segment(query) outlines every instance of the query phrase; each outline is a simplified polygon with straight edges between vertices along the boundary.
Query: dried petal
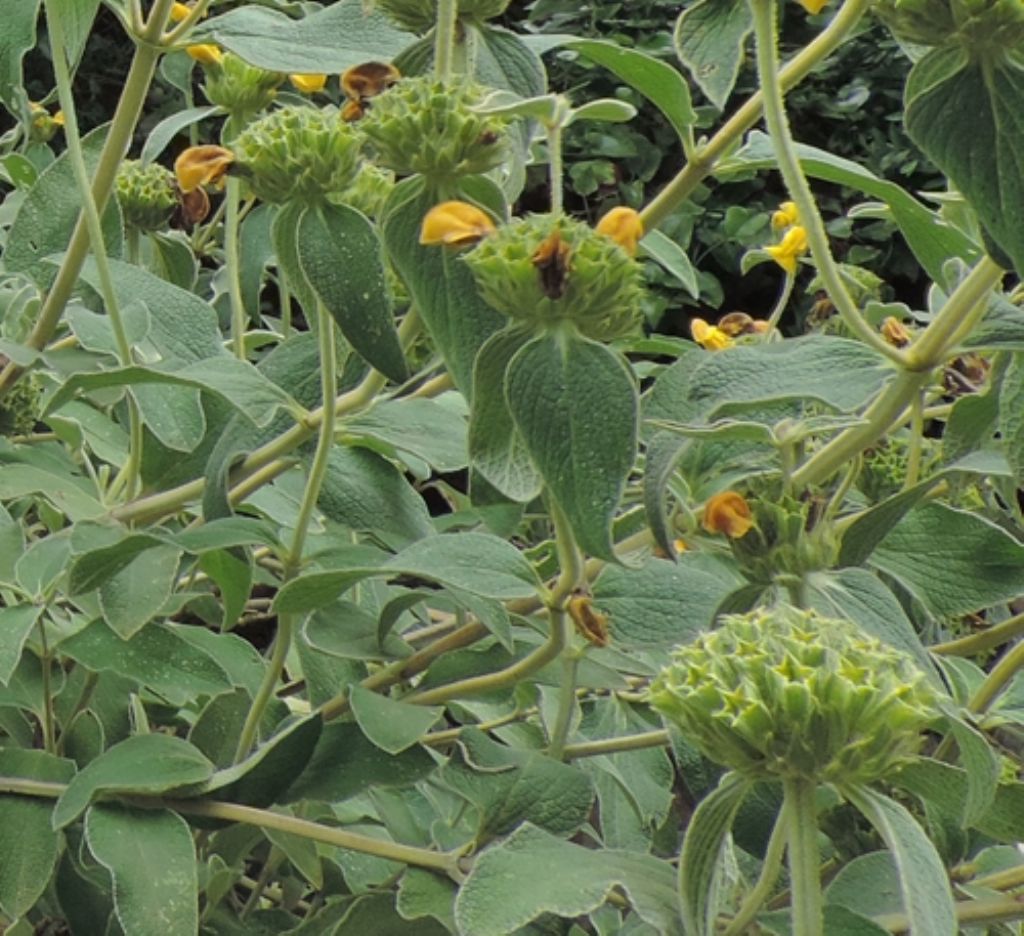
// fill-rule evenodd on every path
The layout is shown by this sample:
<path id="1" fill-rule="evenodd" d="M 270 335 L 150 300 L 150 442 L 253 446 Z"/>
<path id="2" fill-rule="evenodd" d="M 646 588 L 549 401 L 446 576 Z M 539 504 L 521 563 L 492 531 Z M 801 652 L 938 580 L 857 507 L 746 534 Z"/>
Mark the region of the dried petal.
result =
<path id="1" fill-rule="evenodd" d="M 731 539 L 743 538 L 753 527 L 751 508 L 743 496 L 737 492 L 730 490 L 713 495 L 705 505 L 701 526 L 709 533 L 723 533 Z"/>
<path id="2" fill-rule="evenodd" d="M 185 149 L 175 160 L 174 169 L 178 184 L 182 192 L 188 194 L 203 185 L 220 183 L 235 159 L 231 151 L 216 145 L 201 145 Z"/>

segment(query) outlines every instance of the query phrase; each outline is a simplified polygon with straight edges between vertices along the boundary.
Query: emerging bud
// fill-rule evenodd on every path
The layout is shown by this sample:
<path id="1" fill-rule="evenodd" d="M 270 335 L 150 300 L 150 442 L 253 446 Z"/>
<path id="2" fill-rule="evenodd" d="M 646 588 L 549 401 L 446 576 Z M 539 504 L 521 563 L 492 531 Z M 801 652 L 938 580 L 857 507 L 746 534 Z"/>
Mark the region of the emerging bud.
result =
<path id="1" fill-rule="evenodd" d="M 894 316 L 888 316 L 882 323 L 880 330 L 882 335 L 886 342 L 898 348 L 904 347 L 910 343 L 911 339 L 911 334 L 904 324 Z"/>
<path id="2" fill-rule="evenodd" d="M 636 256 L 638 245 L 644 234 L 643 224 L 638 212 L 631 208 L 623 206 L 617 206 L 605 214 L 599 221 L 595 228 L 597 232 L 609 237 L 616 242 L 631 256 Z"/>
<path id="3" fill-rule="evenodd" d="M 204 185 L 221 185 L 228 170 L 235 161 L 235 156 L 231 151 L 216 145 L 201 145 L 186 148 L 175 160 L 174 171 L 180 190 L 184 193 L 188 193 Z"/>
<path id="4" fill-rule="evenodd" d="M 218 105 L 236 117 L 246 117 L 256 114 L 265 108 L 274 100 L 278 86 L 286 79 L 283 74 L 268 71 L 249 64 L 239 57 L 229 52 L 221 53 L 215 67 L 209 68 L 206 73 L 207 77 L 203 90 L 210 103 Z"/>
<path id="5" fill-rule="evenodd" d="M 787 228 L 800 223 L 800 220 L 797 207 L 795 203 L 791 201 L 787 201 L 780 204 L 779 208 L 771 215 L 771 224 L 774 229 L 778 230 Z"/>
<path id="6" fill-rule="evenodd" d="M 219 67 L 225 55 L 217 44 L 207 43 L 203 44 L 193 44 L 186 47 L 186 53 L 196 61 L 205 66 Z"/>
<path id="7" fill-rule="evenodd" d="M 326 74 L 290 74 L 288 77 L 292 85 L 300 92 L 307 95 L 311 95 L 319 92 L 323 90 L 326 84 L 327 78 Z"/>
<path id="8" fill-rule="evenodd" d="M 754 527 L 750 506 L 744 497 L 737 492 L 730 490 L 716 494 L 709 498 L 705 505 L 702 521 L 702 528 L 709 533 L 723 533 L 731 539 L 743 538 Z"/>
<path id="9" fill-rule="evenodd" d="M 700 318 L 693 318 L 690 323 L 691 334 L 695 341 L 705 349 L 712 351 L 720 351 L 731 347 L 735 344 L 733 338 L 724 330 L 716 326 L 709 325 L 706 321 Z"/>
<path id="10" fill-rule="evenodd" d="M 141 231 L 150 231 L 162 228 L 169 222 L 178 203 L 178 193 L 175 186 L 175 177 L 173 173 L 155 162 L 145 166 L 137 160 L 126 160 L 120 165 L 116 179 L 116 194 L 126 225 Z"/>
<path id="11" fill-rule="evenodd" d="M 790 227 L 779 244 L 764 248 L 771 258 L 790 275 L 795 274 L 798 263 L 798 258 L 807 252 L 808 246 L 806 231 L 801 225 Z"/>
<path id="12" fill-rule="evenodd" d="M 651 703 L 710 759 L 757 779 L 801 778 L 822 782 L 867 783 L 880 778 L 917 752 L 923 730 L 937 718 L 936 695 L 911 657 L 864 634 L 850 621 L 819 618 L 814 612 L 783 606 L 725 618 L 719 628 L 674 651 L 672 663 L 661 671 L 648 692 Z"/>
<path id="13" fill-rule="evenodd" d="M 489 216 L 476 206 L 460 201 L 447 201 L 433 207 L 424 218 L 420 235 L 420 244 L 427 245 L 463 246 L 476 243 L 496 228 Z"/>
<path id="14" fill-rule="evenodd" d="M 29 137 L 32 142 L 48 143 L 64 125 L 65 121 L 63 113 L 59 110 L 51 115 L 42 104 L 30 101 L 29 106 L 31 117 L 31 124 L 29 130 Z"/>

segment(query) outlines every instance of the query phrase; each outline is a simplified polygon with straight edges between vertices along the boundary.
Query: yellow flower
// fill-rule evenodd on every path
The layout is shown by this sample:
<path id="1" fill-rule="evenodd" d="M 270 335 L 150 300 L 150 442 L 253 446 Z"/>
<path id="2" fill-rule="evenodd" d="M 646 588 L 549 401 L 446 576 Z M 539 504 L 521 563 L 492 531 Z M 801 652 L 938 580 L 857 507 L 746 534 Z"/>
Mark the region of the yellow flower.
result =
<path id="1" fill-rule="evenodd" d="M 189 193 L 203 185 L 221 183 L 225 175 L 235 159 L 233 153 L 222 147 L 215 145 L 201 145 L 185 149 L 175 160 L 174 170 L 181 193 Z"/>
<path id="2" fill-rule="evenodd" d="M 195 60 L 204 65 L 220 65 L 223 58 L 223 51 L 215 44 L 208 43 L 204 44 L 194 44 L 186 47 L 187 54 Z"/>
<path id="3" fill-rule="evenodd" d="M 613 239 L 631 256 L 636 256 L 638 243 L 644 234 L 643 224 L 638 212 L 631 208 L 623 206 L 618 206 L 607 212 L 598 222 L 595 228 L 597 232 Z"/>
<path id="4" fill-rule="evenodd" d="M 723 533 L 730 538 L 736 539 L 744 537 L 754 525 L 750 506 L 742 495 L 737 492 L 729 490 L 714 495 L 706 501 L 701 525 L 708 533 Z"/>
<path id="5" fill-rule="evenodd" d="M 791 201 L 781 203 L 778 209 L 771 215 L 771 224 L 773 228 L 777 230 L 786 228 L 798 224 L 800 220 L 797 207 L 795 203 Z"/>
<path id="6" fill-rule="evenodd" d="M 683 553 L 687 551 L 688 547 L 685 541 L 680 538 L 676 538 L 678 539 L 673 540 L 673 546 L 677 555 Z"/>
<path id="7" fill-rule="evenodd" d="M 62 110 L 57 110 L 52 116 L 52 120 L 54 124 L 61 127 L 65 126 L 65 117 Z"/>
<path id="8" fill-rule="evenodd" d="M 766 251 L 772 259 L 788 273 L 792 275 L 796 272 L 798 258 L 807 252 L 808 247 L 806 231 L 802 226 L 797 225 L 788 230 L 779 244 L 767 247 Z"/>
<path id="9" fill-rule="evenodd" d="M 191 14 L 191 9 L 187 4 L 180 2 L 175 2 L 172 7 L 170 17 L 173 22 L 180 22 L 186 19 Z"/>
<path id="10" fill-rule="evenodd" d="M 900 349 L 910 343 L 911 339 L 911 334 L 904 324 L 894 316 L 888 316 L 882 323 L 880 330 L 882 335 L 886 342 Z"/>
<path id="11" fill-rule="evenodd" d="M 732 347 L 734 343 L 733 338 L 719 327 L 710 325 L 702 319 L 694 318 L 690 324 L 691 335 L 697 343 L 707 350 L 717 351 Z"/>
<path id="12" fill-rule="evenodd" d="M 827 4 L 829 0 L 797 0 L 809 14 L 818 14 Z"/>
<path id="13" fill-rule="evenodd" d="M 470 204 L 459 201 L 447 201 L 433 207 L 424 218 L 420 235 L 420 243 L 424 245 L 438 245 L 458 246 L 475 243 L 494 230 L 494 225 L 490 218 L 480 209 Z"/>
<path id="14" fill-rule="evenodd" d="M 326 84 L 327 76 L 324 74 L 290 74 L 288 77 L 293 86 L 301 93 L 311 95 L 319 92 L 323 90 Z"/>

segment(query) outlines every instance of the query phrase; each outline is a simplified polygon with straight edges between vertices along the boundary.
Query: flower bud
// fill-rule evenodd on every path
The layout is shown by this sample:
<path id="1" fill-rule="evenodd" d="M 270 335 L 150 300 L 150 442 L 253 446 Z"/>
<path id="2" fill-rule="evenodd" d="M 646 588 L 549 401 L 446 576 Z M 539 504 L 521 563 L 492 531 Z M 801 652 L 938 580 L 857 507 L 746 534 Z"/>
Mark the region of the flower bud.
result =
<path id="1" fill-rule="evenodd" d="M 598 340 L 609 340 L 633 330 L 641 319 L 641 268 L 620 246 L 583 223 L 563 216 L 532 215 L 501 226 L 465 255 L 483 297 L 494 308 L 513 319 L 541 327 L 569 320 L 582 335 Z"/>
<path id="2" fill-rule="evenodd" d="M 771 215 L 771 225 L 775 230 L 784 229 L 800 223 L 798 210 L 796 204 L 791 201 L 787 201 L 780 204 L 779 208 Z"/>
<path id="3" fill-rule="evenodd" d="M 157 163 L 145 165 L 135 160 L 126 160 L 120 165 L 116 179 L 116 194 L 126 225 L 141 231 L 150 231 L 162 228 L 168 223 L 178 202 L 174 173 Z"/>
<path id="4" fill-rule="evenodd" d="M 851 621 L 823 619 L 814 612 L 781 606 L 724 618 L 719 629 L 703 634 L 692 643 L 675 649 L 671 663 L 661 671 L 648 692 L 651 703 L 710 759 L 757 779 L 802 778 L 816 781 L 871 782 L 916 753 L 922 732 L 937 716 L 937 695 L 911 657 L 861 632 Z"/>
<path id="5" fill-rule="evenodd" d="M 32 142 L 43 143 L 49 142 L 64 125 L 65 121 L 63 113 L 59 110 L 51 115 L 43 105 L 35 102 L 29 102 L 31 120 L 28 135 Z"/>
<path id="6" fill-rule="evenodd" d="M 880 331 L 885 341 L 890 344 L 898 348 L 904 347 L 911 342 L 911 334 L 904 324 L 894 316 L 888 316 L 882 323 Z"/>
<path id="7" fill-rule="evenodd" d="M 266 108 L 274 99 L 278 87 L 284 79 L 284 75 L 250 65 L 232 52 L 221 53 L 214 67 L 207 69 L 207 79 L 203 87 L 204 92 L 210 103 L 222 107 L 233 116 L 251 116 Z"/>
<path id="8" fill-rule="evenodd" d="M 375 153 L 377 162 L 401 175 L 419 173 L 434 181 L 451 181 L 462 176 L 483 173 L 501 164 L 506 156 L 503 140 L 504 119 L 477 113 L 470 108 L 480 100 L 481 94 L 477 86 L 464 82 L 450 86 L 426 77 L 405 79 L 376 99 L 359 123 Z"/>
<path id="9" fill-rule="evenodd" d="M 303 106 L 281 108 L 247 126 L 234 141 L 235 155 L 254 195 L 267 202 L 278 204 L 291 201 L 308 203 L 321 201 L 332 195 L 340 195 L 354 183 L 361 164 L 361 138 L 355 129 L 338 119 L 337 111 Z"/>
<path id="10" fill-rule="evenodd" d="M 739 539 L 746 535 L 754 525 L 750 506 L 742 495 L 734 491 L 724 491 L 710 497 L 705 506 L 701 525 L 708 533 L 723 533 L 731 539 Z"/>

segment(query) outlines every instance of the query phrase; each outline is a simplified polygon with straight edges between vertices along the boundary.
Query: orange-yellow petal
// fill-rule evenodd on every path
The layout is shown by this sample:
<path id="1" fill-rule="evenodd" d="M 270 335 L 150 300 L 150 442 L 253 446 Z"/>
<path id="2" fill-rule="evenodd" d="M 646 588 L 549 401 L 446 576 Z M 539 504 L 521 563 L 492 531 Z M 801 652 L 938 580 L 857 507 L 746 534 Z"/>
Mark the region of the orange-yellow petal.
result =
<path id="1" fill-rule="evenodd" d="M 798 0 L 798 1 L 808 13 L 817 14 L 827 5 L 828 0 Z"/>
<path id="2" fill-rule="evenodd" d="M 373 61 L 348 68 L 341 76 L 341 87 L 347 97 L 357 102 L 376 96 L 389 88 L 397 82 L 401 76 L 397 68 L 389 63 Z"/>
<path id="3" fill-rule="evenodd" d="M 904 324 L 900 320 L 893 316 L 888 316 L 883 322 L 880 329 L 882 336 L 886 342 L 900 349 L 910 343 L 911 339 L 911 334 Z"/>
<path id="4" fill-rule="evenodd" d="M 788 230 L 779 244 L 765 248 L 770 257 L 789 274 L 795 274 L 798 263 L 798 258 L 807 252 L 808 246 L 806 231 L 802 226 L 796 225 Z"/>
<path id="5" fill-rule="evenodd" d="M 65 126 L 65 117 L 62 110 L 58 110 L 52 115 L 51 119 L 53 123 L 60 127 Z"/>
<path id="6" fill-rule="evenodd" d="M 780 204 L 779 208 L 772 214 L 771 219 L 772 228 L 778 229 L 783 229 L 798 224 L 800 221 L 798 210 L 796 204 L 791 201 L 787 201 Z"/>
<path id="7" fill-rule="evenodd" d="M 751 509 L 745 498 L 737 492 L 729 490 L 712 496 L 705 505 L 701 526 L 709 533 L 723 533 L 730 538 L 736 539 L 744 537 L 753 526 Z"/>
<path id="8" fill-rule="evenodd" d="M 236 158 L 228 149 L 215 145 L 201 145 L 185 149 L 175 160 L 174 170 L 181 192 L 187 193 L 207 184 L 215 184 L 221 181 Z"/>
<path id="9" fill-rule="evenodd" d="M 191 9 L 187 4 L 180 2 L 175 2 L 172 7 L 170 17 L 173 22 L 180 22 L 186 19 L 191 13 Z"/>
<path id="10" fill-rule="evenodd" d="M 475 243 L 495 229 L 490 218 L 480 209 L 473 205 L 459 201 L 447 201 L 432 207 L 423 220 L 420 235 L 420 243 L 424 245 L 442 245 L 457 246 Z"/>
<path id="11" fill-rule="evenodd" d="M 202 44 L 194 44 L 186 47 L 187 54 L 195 60 L 204 65 L 220 65 L 223 58 L 223 52 L 216 44 L 208 43 Z"/>
<path id="12" fill-rule="evenodd" d="M 567 610 L 578 632 L 591 643 L 600 647 L 608 646 L 610 638 L 607 616 L 593 608 L 591 597 L 578 595 L 569 599 Z"/>
<path id="13" fill-rule="evenodd" d="M 724 331 L 716 326 L 709 325 L 704 319 L 694 318 L 690 324 L 691 335 L 697 343 L 707 350 L 717 351 L 732 347 L 734 343 L 733 338 Z"/>
<path id="14" fill-rule="evenodd" d="M 291 74 L 288 76 L 292 85 L 301 93 L 311 95 L 319 92 L 323 90 L 326 84 L 327 76 L 324 74 Z"/>
<path id="15" fill-rule="evenodd" d="M 638 244 L 644 234 L 643 224 L 639 213 L 631 208 L 623 206 L 617 206 L 605 214 L 598 222 L 595 229 L 598 233 L 608 236 L 617 242 L 631 256 L 635 256 Z"/>

